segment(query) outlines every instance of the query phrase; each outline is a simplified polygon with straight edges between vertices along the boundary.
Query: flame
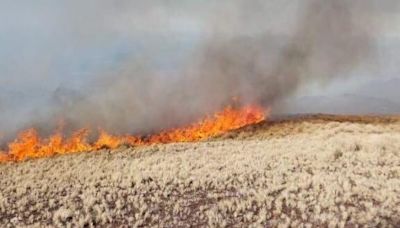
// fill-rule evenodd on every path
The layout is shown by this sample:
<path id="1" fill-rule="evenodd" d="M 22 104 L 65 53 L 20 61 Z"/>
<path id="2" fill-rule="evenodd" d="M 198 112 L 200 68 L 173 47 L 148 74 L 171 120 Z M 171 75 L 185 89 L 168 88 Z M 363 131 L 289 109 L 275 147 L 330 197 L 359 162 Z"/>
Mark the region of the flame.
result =
<path id="1" fill-rule="evenodd" d="M 164 131 L 150 136 L 144 137 L 130 135 L 120 136 L 110 134 L 102 129 L 98 129 L 98 138 L 93 143 L 88 142 L 89 129 L 82 129 L 77 131 L 67 138 L 63 136 L 61 127 L 54 134 L 46 138 L 41 138 L 36 130 L 32 128 L 19 133 L 16 139 L 12 142 L 8 144 L 8 151 L 4 152 L 0 151 L 0 162 L 11 161 L 20 161 L 32 158 L 48 157 L 58 154 L 66 154 L 79 152 L 99 150 L 103 148 L 115 149 L 124 144 L 132 146 L 148 145 L 161 143 L 184 142 L 193 142 L 202 140 L 216 136 L 228 131 L 240 128 L 247 125 L 257 123 L 265 119 L 265 112 L 260 106 L 250 105 L 239 108 L 234 108 L 230 105 L 221 111 L 216 113 L 188 126 Z"/>

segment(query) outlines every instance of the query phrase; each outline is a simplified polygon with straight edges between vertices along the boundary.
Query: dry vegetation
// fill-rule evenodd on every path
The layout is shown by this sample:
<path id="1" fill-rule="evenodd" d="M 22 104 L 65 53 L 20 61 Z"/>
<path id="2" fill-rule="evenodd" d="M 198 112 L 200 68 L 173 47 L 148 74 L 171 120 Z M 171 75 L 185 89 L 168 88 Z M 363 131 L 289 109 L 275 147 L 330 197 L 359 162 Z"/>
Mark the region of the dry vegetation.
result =
<path id="1" fill-rule="evenodd" d="M 312 116 L 303 118 L 294 118 L 264 123 L 231 133 L 207 142 L 161 145 L 139 148 L 122 148 L 116 151 L 105 151 L 77 154 L 30 161 L 22 163 L 0 165 L 0 224 L 5 227 L 24 226 L 51 226 L 66 227 L 117 226 L 121 225 L 138 226 L 180 227 L 197 226 L 226 226 L 241 227 L 250 225 L 271 227 L 351 227 L 359 225 L 389 227 L 400 227 L 400 124 L 397 118 Z"/>

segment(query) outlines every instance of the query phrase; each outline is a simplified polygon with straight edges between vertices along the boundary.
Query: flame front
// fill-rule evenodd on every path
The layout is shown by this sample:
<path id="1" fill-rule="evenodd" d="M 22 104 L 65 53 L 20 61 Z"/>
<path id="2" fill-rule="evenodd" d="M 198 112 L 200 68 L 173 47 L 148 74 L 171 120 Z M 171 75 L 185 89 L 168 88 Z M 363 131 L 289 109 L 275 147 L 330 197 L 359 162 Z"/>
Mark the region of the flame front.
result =
<path id="1" fill-rule="evenodd" d="M 58 129 L 56 133 L 46 138 L 41 138 L 35 129 L 29 129 L 21 132 L 13 142 L 9 143 L 7 152 L 0 152 L 0 162 L 9 161 L 20 161 L 31 158 L 49 157 L 58 154 L 64 154 L 98 150 L 104 148 L 114 149 L 124 144 L 134 146 L 178 142 L 193 142 L 202 140 L 219 135 L 225 132 L 243 127 L 247 125 L 257 123 L 265 119 L 265 115 L 264 111 L 260 106 L 249 106 L 238 108 L 234 108 L 230 106 L 219 112 L 200 121 L 185 127 L 168 130 L 152 135 L 146 137 L 134 136 L 130 135 L 120 136 L 112 135 L 101 129 L 99 131 L 99 136 L 93 143 L 88 142 L 89 129 L 82 129 L 77 131 L 67 138 L 63 137 L 62 130 Z"/>

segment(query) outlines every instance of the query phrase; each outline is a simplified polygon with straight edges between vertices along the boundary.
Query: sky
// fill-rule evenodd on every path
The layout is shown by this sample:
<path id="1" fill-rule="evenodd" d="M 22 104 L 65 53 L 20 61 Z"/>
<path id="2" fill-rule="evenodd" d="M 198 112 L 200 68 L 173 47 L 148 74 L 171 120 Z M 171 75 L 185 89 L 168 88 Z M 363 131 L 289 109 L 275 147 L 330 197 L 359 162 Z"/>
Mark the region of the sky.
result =
<path id="1" fill-rule="evenodd" d="M 25 116 L 44 115 L 39 110 L 53 104 L 49 103 L 58 91 L 89 91 L 99 79 L 108 74 L 117 79 L 122 69 L 134 66 L 145 66 L 161 80 L 179 82 L 183 76 L 179 73 L 210 40 L 231 39 L 238 37 L 250 37 L 255 39 L 266 34 L 274 40 L 270 46 L 276 46 L 295 33 L 298 20 L 307 4 L 313 0 L 289 0 L 255 1 L 167 0 L 132 1 L 124 0 L 62 0 L 58 1 L 46 0 L 28 1 L 0 0 L 0 128 L 22 127 L 32 123 L 32 119 Z M 397 1 L 389 0 L 355 0 L 357 6 L 354 12 L 365 14 L 362 20 L 357 21 L 373 39 L 373 54 L 364 60 L 362 64 L 347 72 L 348 76 L 321 82 L 313 81 L 303 84 L 289 98 L 308 96 L 338 96 L 359 91 L 361 87 L 380 82 L 383 87 L 394 78 L 400 78 L 400 16 Z M 387 92 L 387 99 L 396 101 L 398 97 Z"/>
<path id="2" fill-rule="evenodd" d="M 108 68 L 115 67 L 126 58 L 141 54 L 154 55 L 157 60 L 167 66 L 174 59 L 184 58 L 208 33 L 208 19 L 215 16 L 217 9 L 222 6 L 229 7 L 229 1 L 221 1 L 217 3 L 210 1 L 148 1 L 144 3 L 140 1 L 93 1 L 61 1 L 41 0 L 33 2 L 1 0 L 0 4 L 0 84 L 7 89 L 16 90 L 32 89 L 37 88 L 51 90 L 59 86 L 79 86 L 85 83 L 87 79 Z M 391 7 L 394 3 L 385 4 L 375 0 L 378 10 L 376 20 L 382 21 L 378 32 L 374 31 L 383 56 L 393 58 L 390 62 L 386 63 L 390 69 L 386 70 L 385 76 L 395 76 L 386 74 L 394 74 L 398 57 L 393 50 L 399 49 L 400 29 L 400 17 L 398 13 L 398 7 Z M 273 35 L 280 35 L 292 32 L 295 11 L 304 1 L 289 1 L 270 1 L 268 14 L 257 15 L 257 11 L 253 13 L 254 20 L 266 20 L 265 27 Z M 255 32 L 261 28 L 251 28 L 251 24 L 247 24 L 243 32 Z M 219 28 L 222 32 L 225 28 Z M 265 11 L 260 10 L 260 14 Z"/>

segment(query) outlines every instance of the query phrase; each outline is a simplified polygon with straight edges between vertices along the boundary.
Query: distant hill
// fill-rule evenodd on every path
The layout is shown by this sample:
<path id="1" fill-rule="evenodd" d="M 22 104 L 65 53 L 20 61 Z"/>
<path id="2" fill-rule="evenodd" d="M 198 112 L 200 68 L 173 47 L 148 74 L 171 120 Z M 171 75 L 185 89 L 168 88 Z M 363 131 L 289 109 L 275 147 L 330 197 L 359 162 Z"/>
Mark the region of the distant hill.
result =
<path id="1" fill-rule="evenodd" d="M 357 88 L 354 92 L 356 94 L 373 97 L 380 98 L 392 101 L 392 102 L 400 104 L 400 78 L 390 78 L 392 79 L 382 80 L 374 80 L 367 83 Z"/>
<path id="2" fill-rule="evenodd" d="M 314 96 L 309 96 L 297 98 L 283 103 L 283 108 L 278 112 L 295 113 L 320 113 L 343 114 L 400 114 L 400 104 L 392 101 L 388 99 L 364 96 L 357 95 L 353 94 L 345 94 L 343 95 L 334 97 Z"/>
<path id="3" fill-rule="evenodd" d="M 275 108 L 274 112 L 281 113 L 321 113 L 344 114 L 400 114 L 400 78 L 394 78 L 383 80 L 382 79 L 369 81 L 344 94 L 338 95 L 329 95 L 309 96 L 293 97 L 284 101 L 279 107 Z"/>

